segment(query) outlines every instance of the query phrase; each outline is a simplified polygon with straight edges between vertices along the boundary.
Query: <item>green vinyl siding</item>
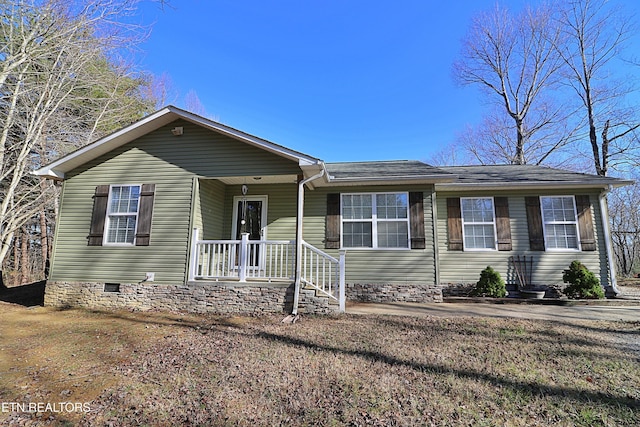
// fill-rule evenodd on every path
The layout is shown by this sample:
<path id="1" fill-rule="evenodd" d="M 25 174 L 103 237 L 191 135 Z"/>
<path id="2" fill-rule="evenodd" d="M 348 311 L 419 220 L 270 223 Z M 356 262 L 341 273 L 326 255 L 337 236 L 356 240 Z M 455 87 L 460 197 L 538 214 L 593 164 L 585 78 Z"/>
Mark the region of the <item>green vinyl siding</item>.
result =
<path id="1" fill-rule="evenodd" d="M 115 282 L 120 283 L 141 281 L 147 272 L 154 272 L 156 281 L 167 283 L 182 283 L 185 271 L 191 201 L 192 181 L 188 175 L 164 175 L 161 179 L 144 176 L 144 170 L 133 171 L 127 180 L 112 181 L 107 177 L 94 172 L 96 176 L 87 180 L 82 174 L 64 182 L 64 197 L 61 203 L 55 254 L 50 280 L 59 281 Z M 92 196 L 97 185 L 108 183 L 130 184 L 141 183 L 152 183 L 156 184 L 150 246 L 87 246 L 87 237 L 90 225 L 93 203 Z"/>
<path id="2" fill-rule="evenodd" d="M 199 238 L 205 240 L 217 240 L 227 238 L 223 233 L 225 214 L 225 196 L 226 188 L 224 184 L 218 180 L 208 179 L 200 179 L 198 182 L 198 189 L 196 197 L 196 202 L 194 223 L 194 227 L 199 229 Z"/>
<path id="3" fill-rule="evenodd" d="M 603 284 L 608 283 L 608 273 L 598 193 L 579 193 L 564 190 L 560 191 L 545 191 L 533 193 L 480 192 L 466 193 L 459 192 L 453 193 L 437 192 L 437 224 L 440 283 L 475 283 L 479 279 L 480 273 L 484 268 L 490 265 L 509 283 L 516 283 L 515 272 L 509 261 L 510 256 L 522 256 L 533 257 L 533 271 L 532 280 L 533 284 L 548 285 L 562 283 L 562 273 L 573 260 L 579 260 L 598 276 Z M 576 195 L 578 194 L 589 194 L 592 208 L 594 230 L 597 246 L 596 251 L 530 251 L 529 242 L 525 197 L 530 196 Z M 448 249 L 447 210 L 447 197 L 508 197 L 512 245 L 512 251 L 453 251 Z"/>
<path id="4" fill-rule="evenodd" d="M 156 283 L 179 284 L 186 280 L 188 249 L 192 224 L 200 222 L 211 237 L 219 237 L 215 230 L 224 227 L 219 218 L 222 184 L 217 180 L 196 185 L 198 205 L 191 207 L 197 196 L 193 194 L 195 177 L 256 176 L 262 175 L 299 174 L 300 170 L 296 163 L 247 144 L 183 121 L 178 120 L 93 160 L 67 174 L 61 199 L 58 226 L 50 280 L 61 281 L 134 283 L 143 280 L 146 272 L 154 272 Z M 149 246 L 87 246 L 93 205 L 93 196 L 96 186 L 106 184 L 155 184 L 154 206 Z M 184 135 L 175 137 L 170 130 L 176 126 L 184 126 Z M 210 190 L 215 190 L 212 197 L 201 197 Z M 204 225 L 205 213 L 212 226 Z M 231 212 L 227 208 L 223 214 L 225 219 Z"/>
<path id="5" fill-rule="evenodd" d="M 339 249 L 324 249 L 326 204 L 327 205 L 327 193 L 405 192 L 423 191 L 426 249 L 346 249 L 346 279 L 347 283 L 372 284 L 421 284 L 432 285 L 436 283 L 434 241 L 432 207 L 432 198 L 433 186 L 381 186 L 318 188 L 314 190 L 307 190 L 305 198 L 304 239 L 310 244 L 319 248 L 335 257 L 339 257 Z"/>

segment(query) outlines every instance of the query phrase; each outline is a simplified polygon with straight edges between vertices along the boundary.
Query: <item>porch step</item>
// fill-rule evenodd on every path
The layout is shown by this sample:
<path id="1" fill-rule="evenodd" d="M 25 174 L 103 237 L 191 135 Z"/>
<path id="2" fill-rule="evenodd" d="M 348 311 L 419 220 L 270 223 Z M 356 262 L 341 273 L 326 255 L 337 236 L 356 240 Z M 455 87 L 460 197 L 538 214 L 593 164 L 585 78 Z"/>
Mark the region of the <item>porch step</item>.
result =
<path id="1" fill-rule="evenodd" d="M 302 287 L 303 292 L 304 291 L 313 291 L 316 298 L 324 298 L 328 299 L 329 304 L 334 305 L 338 305 L 339 303 L 338 301 L 332 298 L 331 298 L 325 293 L 314 287 L 310 285 L 306 284 Z"/>

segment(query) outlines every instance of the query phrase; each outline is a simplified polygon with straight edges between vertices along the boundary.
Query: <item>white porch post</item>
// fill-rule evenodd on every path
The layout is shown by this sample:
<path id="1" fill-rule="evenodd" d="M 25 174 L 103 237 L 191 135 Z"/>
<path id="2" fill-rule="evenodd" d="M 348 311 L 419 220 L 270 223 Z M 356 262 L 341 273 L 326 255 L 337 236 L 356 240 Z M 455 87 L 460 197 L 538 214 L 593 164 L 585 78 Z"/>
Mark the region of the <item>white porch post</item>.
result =
<path id="1" fill-rule="evenodd" d="M 301 267 L 302 259 L 303 225 L 304 209 L 304 188 L 305 184 L 321 177 L 326 173 L 324 167 L 317 175 L 301 180 L 298 184 L 298 195 L 296 221 L 296 266 L 294 284 L 294 290 L 292 314 L 297 316 L 301 283 L 302 265 Z"/>
<path id="2" fill-rule="evenodd" d="M 346 263 L 346 250 L 340 250 L 339 254 L 339 268 L 340 272 L 339 277 L 339 312 L 344 313 L 346 309 L 345 281 L 346 275 L 345 267 Z"/>
<path id="3" fill-rule="evenodd" d="M 193 228 L 192 232 L 191 249 L 191 255 L 190 264 L 189 268 L 188 281 L 194 281 L 197 273 L 198 251 L 198 247 L 199 231 L 197 228 Z"/>
<path id="4" fill-rule="evenodd" d="M 239 263 L 238 267 L 239 281 L 242 282 L 246 282 L 246 277 L 247 267 L 249 255 L 248 247 L 249 239 L 249 233 L 241 233 L 241 241 L 239 251 L 240 251 L 239 256 Z"/>

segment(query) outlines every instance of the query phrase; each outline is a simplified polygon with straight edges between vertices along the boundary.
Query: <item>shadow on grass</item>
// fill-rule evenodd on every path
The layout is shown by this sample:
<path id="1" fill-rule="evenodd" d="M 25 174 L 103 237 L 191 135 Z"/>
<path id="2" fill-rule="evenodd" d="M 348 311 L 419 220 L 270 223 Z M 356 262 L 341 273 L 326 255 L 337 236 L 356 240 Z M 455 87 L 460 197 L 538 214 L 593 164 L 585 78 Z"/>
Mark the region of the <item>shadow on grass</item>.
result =
<path id="1" fill-rule="evenodd" d="M 638 358 L 626 342 L 615 344 L 604 341 L 594 342 L 592 338 L 584 337 L 581 333 L 569 336 L 562 334 L 554 328 L 556 324 L 578 332 L 587 331 L 602 334 L 628 335 L 628 339 L 635 339 L 634 335 L 639 334 L 640 330 L 624 330 L 620 329 L 621 324 L 614 321 L 594 321 L 574 322 L 558 320 L 545 320 L 513 319 L 507 324 L 500 323 L 493 327 L 488 327 L 488 322 L 495 320 L 505 320 L 506 318 L 476 317 L 470 322 L 462 318 L 436 318 L 432 319 L 438 327 L 447 330 L 451 334 L 480 336 L 487 339 L 517 342 L 527 342 L 530 338 L 529 333 L 535 333 L 537 342 L 547 343 L 551 346 L 561 340 L 565 343 L 587 348 L 600 347 L 606 350 L 610 346 L 620 349 L 629 353 L 627 357 L 630 361 Z M 381 324 L 404 330 L 411 328 L 420 328 L 416 324 L 400 316 L 383 316 L 378 320 Z M 539 332 L 535 332 L 534 324 L 538 326 L 547 325 Z M 624 327 L 632 327 L 634 323 L 628 322 L 623 322 Z M 594 351 L 591 356 L 598 357 L 603 355 Z M 475 324 L 483 325 L 487 327 L 479 327 Z M 597 323 L 603 326 L 592 326 Z M 455 327 L 449 328 L 449 324 Z"/>
<path id="2" fill-rule="evenodd" d="M 242 326 L 242 316 L 233 317 L 218 315 L 205 315 L 198 313 L 174 312 L 169 312 L 161 310 L 138 311 L 108 310 L 92 309 L 72 307 L 61 307 L 57 311 L 71 311 L 78 310 L 90 314 L 113 319 L 149 325 L 162 326 L 173 326 L 198 331 L 216 328 L 237 328 Z"/>
<path id="3" fill-rule="evenodd" d="M 8 288 L 4 287 L 0 289 L 0 301 L 21 305 L 26 307 L 35 306 L 44 306 L 45 280 L 37 282 Z"/>
<path id="4" fill-rule="evenodd" d="M 365 350 L 353 350 L 324 345 L 296 338 L 265 332 L 259 332 L 258 337 L 296 347 L 303 347 L 315 351 L 359 357 L 373 361 L 377 361 L 392 366 L 408 367 L 418 372 L 427 372 L 442 375 L 454 375 L 461 378 L 484 381 L 495 386 L 507 388 L 526 395 L 551 396 L 563 399 L 568 399 L 590 405 L 594 402 L 599 402 L 613 408 L 626 407 L 634 411 L 640 410 L 640 401 L 630 397 L 618 397 L 608 393 L 587 391 L 573 388 L 550 385 L 542 385 L 535 382 L 515 380 L 472 370 L 458 369 L 438 364 L 425 364 L 404 360 L 378 352 Z"/>

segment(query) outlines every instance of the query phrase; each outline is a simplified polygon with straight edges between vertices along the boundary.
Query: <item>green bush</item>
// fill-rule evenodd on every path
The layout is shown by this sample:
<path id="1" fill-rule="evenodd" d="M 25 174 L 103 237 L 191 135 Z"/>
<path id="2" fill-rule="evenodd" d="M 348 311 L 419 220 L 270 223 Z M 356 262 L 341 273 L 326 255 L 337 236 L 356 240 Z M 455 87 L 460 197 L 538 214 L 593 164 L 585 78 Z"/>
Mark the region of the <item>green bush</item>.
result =
<path id="1" fill-rule="evenodd" d="M 471 296 L 485 296 L 502 298 L 506 296 L 506 288 L 505 283 L 498 272 L 495 271 L 491 266 L 487 266 L 480 274 L 480 279 L 472 291 Z"/>
<path id="2" fill-rule="evenodd" d="M 576 299 L 600 299 L 604 298 L 604 291 L 600 285 L 599 279 L 580 262 L 576 260 L 571 263 L 569 269 L 563 271 L 563 281 L 570 284 L 564 289 L 564 292 L 569 298 Z"/>

